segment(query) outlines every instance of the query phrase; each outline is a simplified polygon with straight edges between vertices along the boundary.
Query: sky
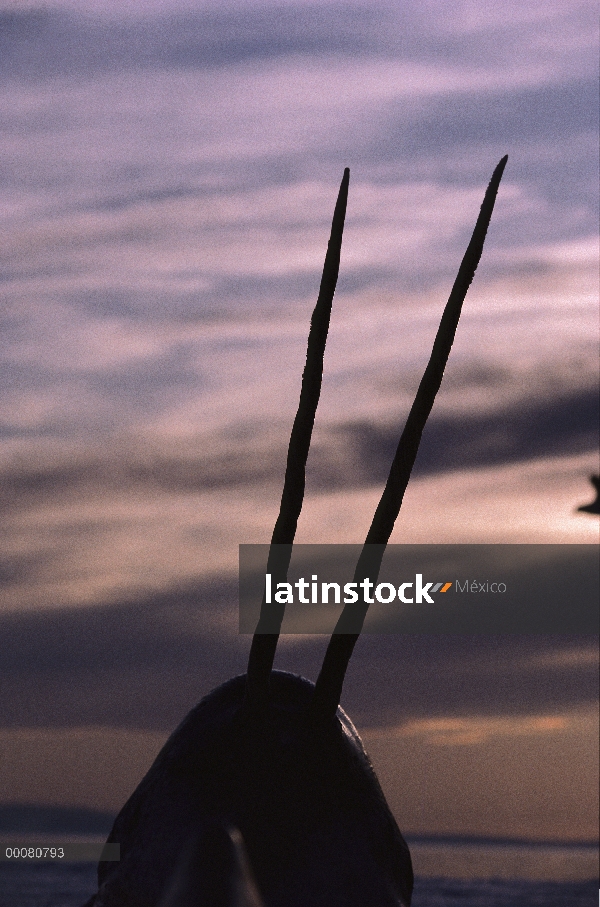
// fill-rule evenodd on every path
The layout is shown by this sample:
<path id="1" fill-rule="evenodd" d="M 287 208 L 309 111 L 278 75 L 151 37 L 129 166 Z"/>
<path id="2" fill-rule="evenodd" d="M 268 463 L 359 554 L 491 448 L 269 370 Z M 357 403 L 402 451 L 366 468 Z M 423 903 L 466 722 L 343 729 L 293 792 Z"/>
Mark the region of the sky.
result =
<path id="1" fill-rule="evenodd" d="M 269 542 L 281 494 L 287 442 L 298 399 L 308 329 L 343 168 L 350 167 L 350 190 L 341 264 L 297 542 L 362 542 L 492 170 L 505 153 L 509 157 L 478 272 L 467 297 L 450 359 L 392 538 L 392 542 L 597 543 L 599 521 L 575 509 L 594 497 L 587 477 L 597 468 L 598 115 L 596 6 L 588 2 L 366 4 L 99 2 L 0 5 L 0 203 L 2 212 L 0 464 L 1 608 L 0 803 L 91 806 L 116 814 L 170 732 L 203 694 L 245 668 L 250 639 L 237 634 L 237 545 Z M 597 836 L 597 650 L 594 640 L 574 637 L 436 637 L 364 637 L 353 656 L 341 701 L 364 738 L 402 831 L 585 840 Z M 275 666 L 316 679 L 325 646 L 324 638 L 283 637 Z"/>

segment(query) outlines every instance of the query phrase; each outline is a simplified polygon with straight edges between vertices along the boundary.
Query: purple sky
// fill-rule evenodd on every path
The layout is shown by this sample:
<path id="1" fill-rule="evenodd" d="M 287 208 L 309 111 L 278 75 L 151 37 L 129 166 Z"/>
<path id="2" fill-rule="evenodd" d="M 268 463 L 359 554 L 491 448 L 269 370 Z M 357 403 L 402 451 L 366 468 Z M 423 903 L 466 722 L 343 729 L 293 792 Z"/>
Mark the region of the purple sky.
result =
<path id="1" fill-rule="evenodd" d="M 510 156 L 478 273 L 466 301 L 450 361 L 392 540 L 411 542 L 596 542 L 598 521 L 574 509 L 592 497 L 587 477 L 597 466 L 597 25 L 595 4 L 562 2 L 495 4 L 173 4 L 140 2 L 0 5 L 0 198 L 3 226 L 0 464 L 2 499 L 0 582 L 5 691 L 0 717 L 0 748 L 8 754 L 0 780 L 0 802 L 73 803 L 117 810 L 167 734 L 209 688 L 244 670 L 249 641 L 235 634 L 237 545 L 268 540 L 277 511 L 287 444 L 336 193 L 345 165 L 352 169 L 345 236 L 298 542 L 361 542 L 493 167 L 506 152 Z M 438 642 L 361 640 L 350 668 L 343 704 L 365 735 L 403 829 L 586 838 L 595 834 L 596 699 L 594 650 L 589 640 Z M 324 640 L 284 640 L 277 666 L 316 677 Z M 464 772 L 464 799 L 445 802 L 440 792 Z M 400 763 L 416 781 L 400 789 L 392 767 Z M 61 782 L 66 759 L 76 765 L 77 784 Z M 420 800 L 418 771 L 432 795 Z M 532 784 L 536 764 L 548 766 Z"/>

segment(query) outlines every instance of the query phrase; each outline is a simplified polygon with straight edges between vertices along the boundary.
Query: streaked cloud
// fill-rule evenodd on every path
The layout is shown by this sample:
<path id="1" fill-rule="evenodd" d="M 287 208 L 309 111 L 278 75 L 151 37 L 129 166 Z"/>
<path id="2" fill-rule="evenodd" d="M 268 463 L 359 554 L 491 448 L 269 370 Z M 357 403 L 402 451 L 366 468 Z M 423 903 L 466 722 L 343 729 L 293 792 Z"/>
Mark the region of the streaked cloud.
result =
<path id="1" fill-rule="evenodd" d="M 564 716 L 532 716 L 525 718 L 454 718 L 432 719 L 407 723 L 397 732 L 403 736 L 421 736 L 426 743 L 444 746 L 458 746 L 484 743 L 492 737 L 498 737 L 548 734 L 566 730 L 574 721 Z"/>
<path id="2" fill-rule="evenodd" d="M 366 743 L 391 804 L 404 828 L 415 833 L 426 833 L 429 822 L 444 834 L 490 834 L 539 839 L 595 840 L 598 808 L 595 777 L 598 763 L 598 724 L 596 708 L 574 712 L 551 712 L 522 719 L 458 719 L 435 726 L 435 721 L 422 725 L 419 735 L 382 732 L 366 733 Z"/>
<path id="3" fill-rule="evenodd" d="M 598 809 L 592 792 L 597 763 L 597 721 L 593 713 L 581 712 L 577 714 L 552 714 L 514 722 L 493 720 L 485 722 L 487 727 L 501 725 L 504 730 L 474 741 L 462 741 L 463 746 L 418 745 L 414 736 L 385 731 L 368 731 L 364 738 L 388 799 L 405 834 L 426 834 L 434 828 L 438 834 L 528 838 L 540 840 L 594 840 Z M 82 727 L 74 729 L 0 729 L 0 750 L 3 754 L 3 779 L 20 803 L 79 806 L 82 801 L 114 815 L 141 779 L 164 742 L 166 735 L 107 727 Z M 553 783 L 553 796 L 548 798 L 545 783 Z M 20 770 L 25 760 L 31 768 L 26 775 Z M 564 774 L 563 766 L 570 766 L 570 775 Z M 418 860 L 421 855 L 419 848 L 414 849 Z"/>

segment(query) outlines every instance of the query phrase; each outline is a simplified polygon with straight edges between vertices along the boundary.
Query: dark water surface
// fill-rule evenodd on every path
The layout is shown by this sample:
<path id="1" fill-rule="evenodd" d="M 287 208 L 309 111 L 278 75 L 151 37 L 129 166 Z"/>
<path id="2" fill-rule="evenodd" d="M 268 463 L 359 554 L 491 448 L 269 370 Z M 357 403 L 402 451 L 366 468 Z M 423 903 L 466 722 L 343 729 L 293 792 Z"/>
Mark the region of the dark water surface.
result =
<path id="1" fill-rule="evenodd" d="M 440 878 L 416 879 L 412 907 L 587 907 L 598 903 L 598 886 L 596 880 L 575 882 L 544 882 L 524 880 L 456 880 Z M 0 869 L 0 907 L 81 907 L 95 889 L 96 864 L 47 865 L 34 868 L 1 864 Z"/>

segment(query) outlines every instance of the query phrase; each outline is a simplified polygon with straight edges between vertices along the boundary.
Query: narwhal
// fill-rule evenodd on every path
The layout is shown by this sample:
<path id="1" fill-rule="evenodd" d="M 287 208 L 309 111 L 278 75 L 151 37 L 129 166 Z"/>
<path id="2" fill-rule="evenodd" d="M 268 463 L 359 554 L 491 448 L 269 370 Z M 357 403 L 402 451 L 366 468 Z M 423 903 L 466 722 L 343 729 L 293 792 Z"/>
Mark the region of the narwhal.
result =
<path id="1" fill-rule="evenodd" d="M 98 890 L 85 907 L 409 907 L 414 875 L 408 847 L 388 806 L 357 731 L 339 703 L 346 669 L 368 608 L 365 603 L 345 607 L 334 630 L 316 683 L 272 668 L 285 606 L 263 601 L 245 675 L 231 679 L 204 697 L 171 735 L 148 772 L 116 818 L 108 841 L 120 844 L 121 861 L 98 864 Z M 502 158 L 492 175 L 467 249 L 441 320 L 429 360 L 399 442 L 387 481 L 356 568 L 355 580 L 376 575 L 404 496 L 424 427 L 442 380 L 464 300 L 478 264 L 507 158 Z M 317 303 L 312 316 L 298 409 L 291 433 L 281 505 L 272 536 L 267 571 L 285 580 L 304 495 L 306 462 L 321 388 L 324 352 L 338 273 L 349 183 L 348 168 L 340 185 Z"/>

